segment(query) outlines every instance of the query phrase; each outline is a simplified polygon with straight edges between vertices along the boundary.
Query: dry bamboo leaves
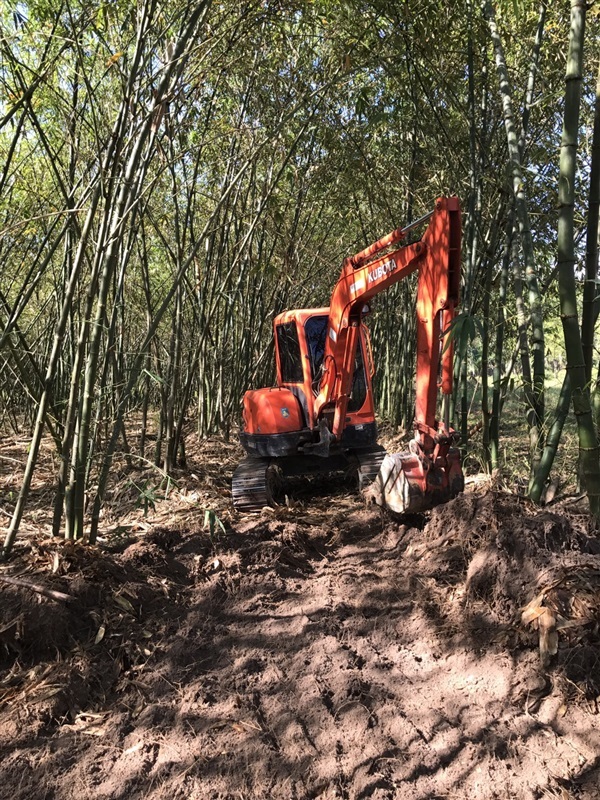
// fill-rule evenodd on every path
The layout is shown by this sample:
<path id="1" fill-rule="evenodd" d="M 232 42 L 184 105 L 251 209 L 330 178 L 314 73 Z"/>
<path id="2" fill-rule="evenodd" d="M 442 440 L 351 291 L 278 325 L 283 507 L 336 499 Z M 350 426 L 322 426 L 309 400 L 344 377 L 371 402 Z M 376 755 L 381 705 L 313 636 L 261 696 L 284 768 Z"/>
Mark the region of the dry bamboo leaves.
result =
<path id="1" fill-rule="evenodd" d="M 539 646 L 542 665 L 547 667 L 558 650 L 558 631 L 576 628 L 580 628 L 592 624 L 598 625 L 600 621 L 600 569 L 582 566 L 571 568 L 562 572 L 560 576 L 547 585 L 522 609 L 521 618 L 522 623 L 539 629 Z"/>
<path id="2" fill-rule="evenodd" d="M 134 616 L 136 615 L 135 609 L 129 600 L 123 596 L 118 594 L 114 593 L 112 597 L 115 604 L 124 611 Z"/>

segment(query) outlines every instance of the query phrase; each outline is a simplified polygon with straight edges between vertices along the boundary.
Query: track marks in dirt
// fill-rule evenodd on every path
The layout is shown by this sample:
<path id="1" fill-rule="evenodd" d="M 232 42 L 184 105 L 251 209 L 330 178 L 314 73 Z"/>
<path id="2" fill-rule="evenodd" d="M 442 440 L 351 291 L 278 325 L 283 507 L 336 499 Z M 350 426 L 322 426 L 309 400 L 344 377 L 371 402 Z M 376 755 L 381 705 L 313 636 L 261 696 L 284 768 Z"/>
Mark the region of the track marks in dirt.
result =
<path id="1" fill-rule="evenodd" d="M 516 605 L 518 582 L 500 588 L 489 581 L 501 572 L 479 574 L 482 597 L 465 594 L 464 580 L 473 554 L 489 545 L 485 537 L 493 530 L 505 566 L 509 566 L 502 520 L 492 500 L 461 499 L 413 526 L 381 521 L 380 515 L 340 497 L 319 513 L 285 510 L 243 520 L 217 541 L 208 543 L 196 533 L 152 538 L 147 549 L 142 541 L 116 560 L 140 583 L 131 634 L 148 629 L 154 639 L 151 655 L 138 663 L 121 662 L 122 676 L 112 696 L 95 700 L 102 736 L 94 737 L 73 730 L 69 747 L 77 758 L 66 759 L 57 745 L 69 725 L 55 721 L 36 742 L 41 780 L 53 800 L 79 800 L 91 791 L 100 800 L 240 800 L 333 800 L 340 797 L 350 800 L 421 800 L 445 796 L 468 798 L 516 796 L 538 800 L 559 768 L 577 788 L 592 783 L 595 768 L 584 774 L 579 765 L 594 764 L 594 749 L 600 751 L 600 736 L 586 729 L 586 719 L 567 710 L 561 718 L 557 693 L 545 692 L 535 707 L 528 705 L 529 680 L 537 671 L 535 645 L 516 635 L 501 617 L 510 601 Z M 4 772 L 17 776 L 26 759 L 24 738 L 22 752 L 3 762 Z M 174 574 L 177 583 L 162 593 L 160 571 Z M 34 783 L 26 782 L 13 800 L 29 800 Z M 540 535 L 547 542 L 556 534 L 549 521 Z M 149 602 L 151 620 L 142 619 Z M 493 606 L 496 595 L 504 605 Z"/>

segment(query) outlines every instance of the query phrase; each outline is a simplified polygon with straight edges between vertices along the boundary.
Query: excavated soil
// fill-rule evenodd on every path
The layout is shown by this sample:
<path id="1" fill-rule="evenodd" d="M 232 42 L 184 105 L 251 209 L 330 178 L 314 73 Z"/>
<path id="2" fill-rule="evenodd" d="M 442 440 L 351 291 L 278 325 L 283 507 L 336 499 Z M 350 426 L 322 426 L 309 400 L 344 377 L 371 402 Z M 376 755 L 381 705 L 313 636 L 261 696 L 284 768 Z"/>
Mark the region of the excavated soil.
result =
<path id="1" fill-rule="evenodd" d="M 126 523 L 105 519 L 102 543 L 94 548 L 57 541 L 47 535 L 47 518 L 39 511 L 39 524 L 21 540 L 14 559 L 0 569 L 0 795 L 15 800 L 138 800 L 363 799 L 420 798 L 600 798 L 600 636 L 600 549 L 583 516 L 566 507 L 540 511 L 518 497 L 473 483 L 464 495 L 428 514 L 396 521 L 362 504 L 339 479 L 328 491 L 317 482 L 285 507 L 245 516 L 232 512 L 227 490 L 235 448 L 215 441 L 198 449 L 174 490 L 146 516 L 132 504 Z M 559 649 L 542 664 L 538 644 L 539 615 L 525 625 L 520 611 L 536 597 L 541 611 L 554 614 Z M 128 496 L 122 485 L 114 490 L 114 504 L 125 510 Z M 48 590 L 68 595 L 67 599 L 48 596 Z"/>

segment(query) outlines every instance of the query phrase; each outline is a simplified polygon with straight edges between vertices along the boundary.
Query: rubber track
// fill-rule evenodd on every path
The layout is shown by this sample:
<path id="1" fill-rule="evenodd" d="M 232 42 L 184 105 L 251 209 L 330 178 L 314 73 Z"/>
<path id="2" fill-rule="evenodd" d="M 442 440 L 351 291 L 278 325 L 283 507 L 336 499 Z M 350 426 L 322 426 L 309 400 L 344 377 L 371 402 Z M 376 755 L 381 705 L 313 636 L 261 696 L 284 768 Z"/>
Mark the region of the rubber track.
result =
<path id="1" fill-rule="evenodd" d="M 237 466 L 232 479 L 232 496 L 234 508 L 241 511 L 256 511 L 272 504 L 272 498 L 268 485 L 267 472 L 272 460 L 252 457 L 247 457 Z"/>

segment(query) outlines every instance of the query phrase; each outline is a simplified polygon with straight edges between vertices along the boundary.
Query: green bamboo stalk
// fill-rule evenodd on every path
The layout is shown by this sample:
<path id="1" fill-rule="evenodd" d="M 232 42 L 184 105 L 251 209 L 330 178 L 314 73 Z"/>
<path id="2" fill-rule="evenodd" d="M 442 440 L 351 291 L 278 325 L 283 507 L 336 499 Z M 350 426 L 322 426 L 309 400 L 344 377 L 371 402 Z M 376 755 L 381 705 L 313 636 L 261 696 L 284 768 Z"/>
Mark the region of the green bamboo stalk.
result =
<path id="1" fill-rule="evenodd" d="M 530 430 L 531 461 L 533 470 L 541 453 L 541 437 L 544 415 L 545 356 L 544 343 L 543 312 L 538 281 L 521 157 L 513 107 L 511 85 L 502 42 L 496 22 L 494 9 L 490 0 L 482 0 L 482 10 L 489 27 L 494 50 L 504 117 L 516 214 L 523 255 L 531 321 L 531 350 L 533 358 L 533 368 L 530 382 L 524 378 L 527 411 Z M 522 349 L 522 358 L 529 359 L 528 349 Z"/>
<path id="2" fill-rule="evenodd" d="M 552 424 L 548 432 L 543 452 L 529 489 L 529 498 L 536 503 L 540 502 L 558 449 L 564 424 L 568 416 L 572 395 L 568 371 L 563 381 Z"/>
<path id="3" fill-rule="evenodd" d="M 598 302 L 597 297 L 600 287 L 597 282 L 598 274 L 598 244 L 600 197 L 600 64 L 597 77 L 594 112 L 594 120 L 588 201 L 588 211 L 586 237 L 586 249 L 585 280 L 583 296 L 581 332 L 587 384 L 591 386 L 592 374 L 594 363 L 594 329 L 598 314 Z"/>
<path id="4" fill-rule="evenodd" d="M 2 553 L 2 558 L 6 559 L 11 552 L 23 514 L 38 456 L 44 428 L 44 424 L 50 400 L 52 385 L 58 361 L 60 357 L 65 330 L 69 319 L 70 310 L 80 273 L 83 266 L 86 245 L 92 229 L 96 208 L 100 198 L 99 186 L 94 193 L 82 231 L 72 270 L 64 295 L 61 312 L 55 328 L 52 348 L 45 372 L 43 390 L 39 400 L 37 416 L 21 488 L 6 536 Z"/>
<path id="5" fill-rule="evenodd" d="M 583 358 L 585 363 L 586 389 L 590 387 L 593 364 L 594 323 L 597 316 L 596 283 L 598 252 L 598 213 L 600 201 L 600 71 L 599 69 L 596 91 L 594 126 L 589 190 L 586 259 L 586 281 L 584 287 L 581 333 Z M 572 395 L 569 373 L 566 374 L 555 414 L 555 420 L 549 433 L 541 460 L 529 493 L 532 500 L 539 503 L 557 451 L 562 431 L 568 412 Z M 600 420 L 597 413 L 596 397 L 600 400 L 600 394 L 595 391 L 593 398 L 593 417 L 597 431 Z"/>
<path id="6" fill-rule="evenodd" d="M 514 213 L 512 208 L 508 215 L 505 231 L 505 243 L 501 269 L 496 322 L 493 375 L 492 380 L 492 410 L 490 420 L 489 444 L 490 458 L 490 464 L 493 471 L 500 468 L 500 444 L 499 435 L 502 400 L 502 366 L 504 347 L 506 305 L 509 271 L 514 231 Z"/>
<path id="7" fill-rule="evenodd" d="M 590 396 L 578 318 L 575 274 L 574 219 L 576 161 L 584 46 L 586 7 L 585 0 L 571 0 L 571 22 L 566 74 L 565 104 L 560 156 L 559 180 L 558 257 L 558 283 L 561 315 L 567 360 L 567 368 L 572 391 L 573 406 L 578 428 L 580 477 L 587 491 L 591 513 L 597 518 L 600 514 L 600 454 L 590 402 Z"/>

